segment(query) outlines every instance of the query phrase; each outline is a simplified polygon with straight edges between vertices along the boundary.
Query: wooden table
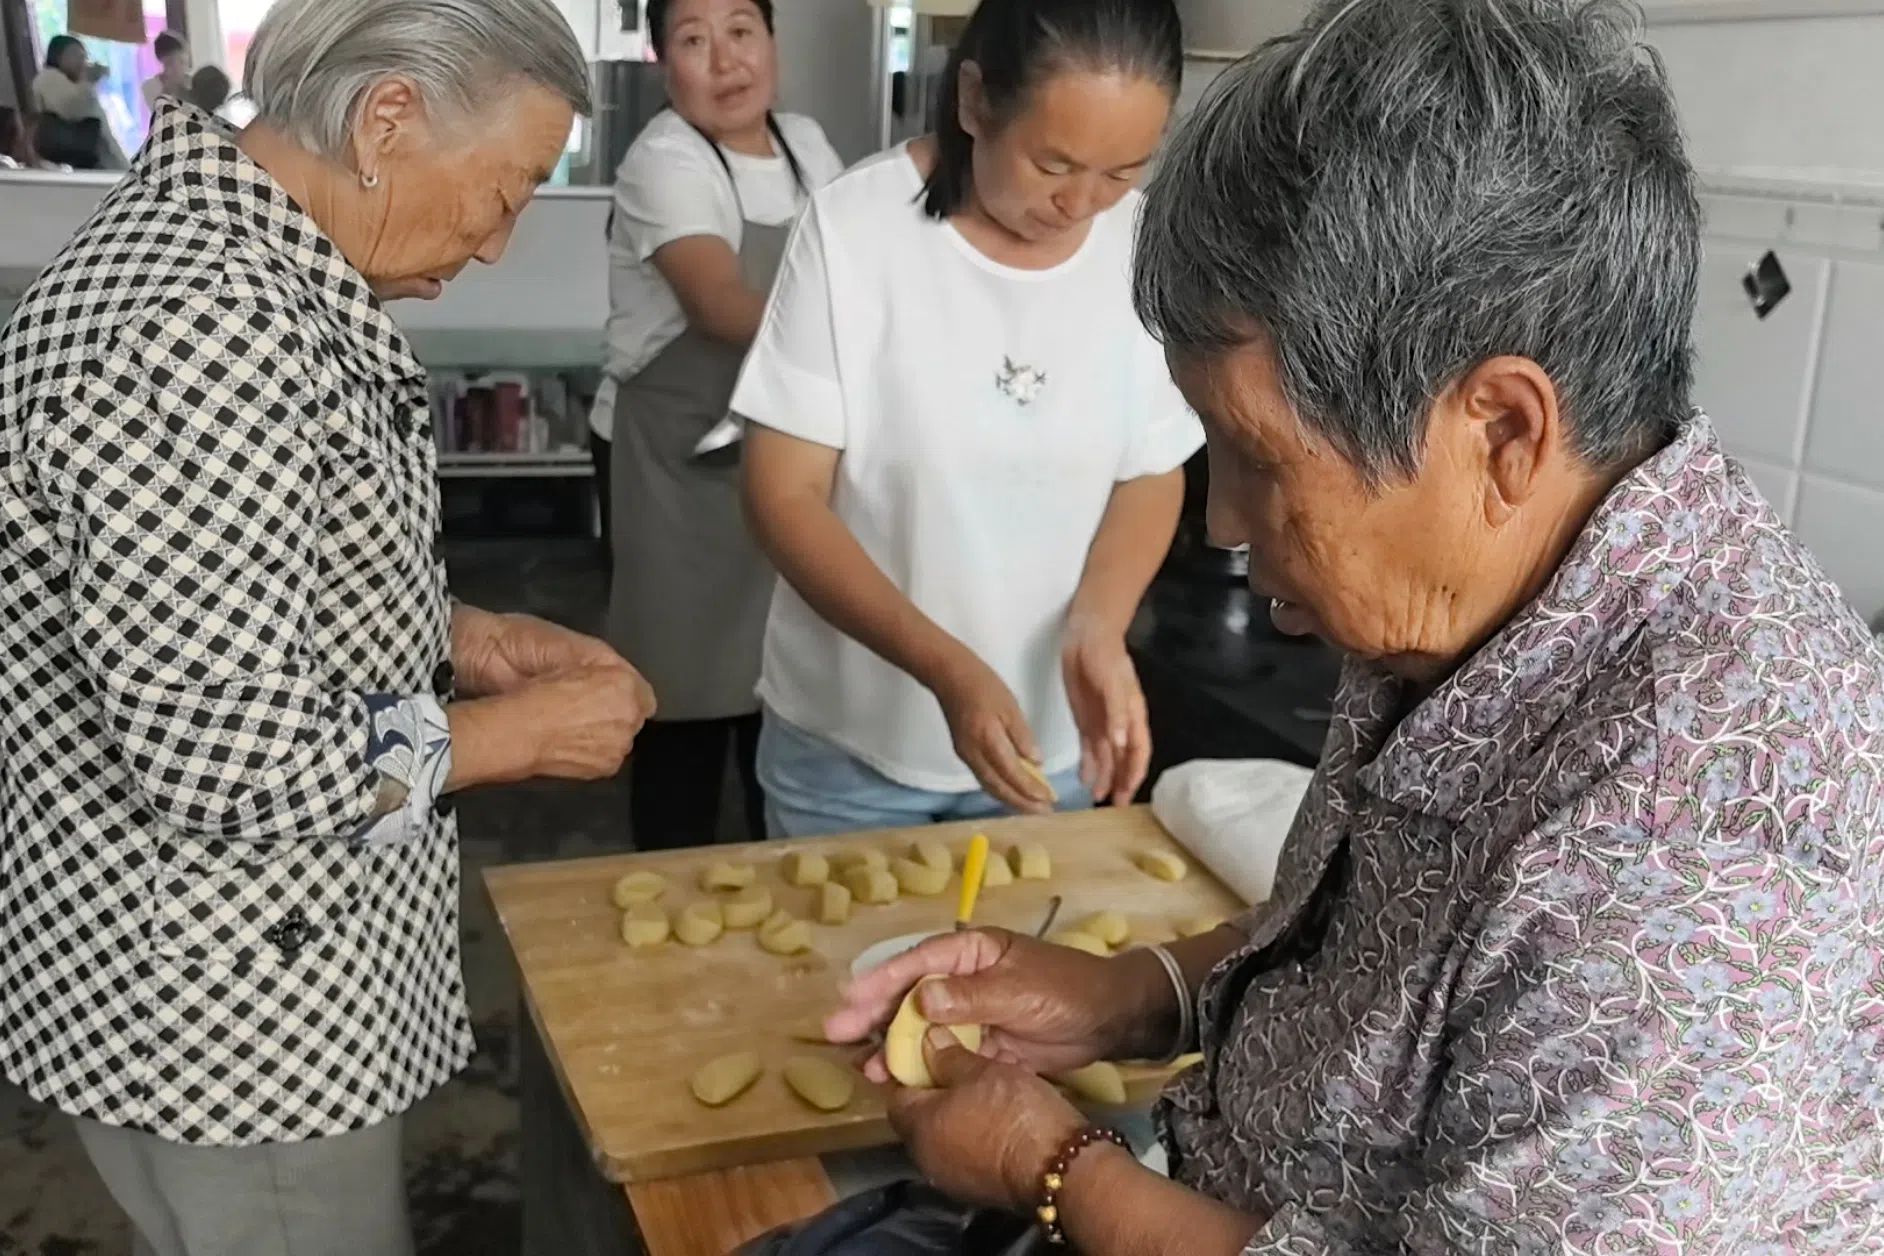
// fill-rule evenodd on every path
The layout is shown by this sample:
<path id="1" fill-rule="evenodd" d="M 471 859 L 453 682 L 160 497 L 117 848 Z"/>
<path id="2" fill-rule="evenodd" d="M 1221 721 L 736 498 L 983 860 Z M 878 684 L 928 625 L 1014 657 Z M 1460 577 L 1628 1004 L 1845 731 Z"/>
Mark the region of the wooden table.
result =
<path id="1" fill-rule="evenodd" d="M 1199 866 L 1177 884 L 1152 880 L 1132 863 L 1134 853 L 1176 846 L 1144 807 L 809 840 L 491 868 L 484 879 L 517 961 L 528 1021 L 541 1045 L 542 1082 L 525 1088 L 525 1116 L 559 1100 L 572 1122 L 558 1157 L 566 1170 L 581 1159 L 625 1194 L 654 1256 L 717 1256 L 763 1230 L 817 1211 L 835 1198 L 817 1156 L 893 1142 L 880 1095 L 866 1083 L 841 1114 L 814 1114 L 787 1091 L 777 1066 L 794 1054 L 846 1059 L 849 1049 L 793 1042 L 790 1031 L 830 1009 L 856 955 L 881 939 L 949 927 L 958 881 L 944 895 L 856 908 L 848 925 L 814 930 L 813 950 L 786 960 L 762 951 L 750 931 L 730 932 L 710 947 L 631 950 L 621 942 L 609 889 L 623 872 L 648 869 L 668 878 L 667 908 L 704 897 L 697 875 L 711 861 L 751 862 L 778 907 L 814 920 L 814 890 L 787 886 L 781 868 L 785 854 L 812 850 L 834 857 L 866 845 L 900 855 L 918 838 L 940 839 L 959 858 L 975 831 L 987 832 L 998 853 L 1016 842 L 1038 842 L 1050 849 L 1054 878 L 986 890 L 976 919 L 1032 932 L 1055 894 L 1063 898 L 1062 926 L 1100 910 L 1120 910 L 1145 938 L 1168 937 L 1177 921 L 1204 915 L 1228 916 L 1240 907 L 1232 894 Z M 686 1081 L 705 1059 L 746 1048 L 768 1059 L 767 1073 L 750 1091 L 722 1109 L 706 1109 L 693 1100 Z M 1126 1069 L 1133 1106 L 1146 1106 L 1164 1082 L 1164 1072 Z M 562 1232 L 562 1251 L 594 1249 L 595 1243 Z"/>

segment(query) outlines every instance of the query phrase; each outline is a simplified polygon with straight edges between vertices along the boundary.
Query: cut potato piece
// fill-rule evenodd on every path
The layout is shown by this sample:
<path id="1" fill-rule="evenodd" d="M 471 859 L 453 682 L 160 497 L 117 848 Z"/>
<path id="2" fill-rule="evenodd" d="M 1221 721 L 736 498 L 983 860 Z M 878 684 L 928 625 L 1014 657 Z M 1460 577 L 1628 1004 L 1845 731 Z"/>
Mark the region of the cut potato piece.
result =
<path id="1" fill-rule="evenodd" d="M 933 975 L 924 978 L 907 994 L 886 1032 L 884 1047 L 886 1065 L 893 1078 L 904 1086 L 917 1089 L 933 1088 L 934 1083 L 929 1071 L 924 1053 L 924 1038 L 931 1025 L 918 1006 L 918 993 L 924 984 L 939 978 Z M 982 1027 L 977 1025 L 959 1025 L 947 1027 L 967 1050 L 978 1051 L 982 1038 Z"/>
<path id="2" fill-rule="evenodd" d="M 953 871 L 953 857 L 946 845 L 937 840 L 925 838 L 917 841 L 911 845 L 909 858 L 932 868 L 938 868 L 947 874 Z"/>
<path id="3" fill-rule="evenodd" d="M 621 936 L 629 946 L 639 948 L 657 946 L 666 941 L 669 935 L 669 922 L 666 913 L 657 905 L 650 903 L 639 903 L 630 907 L 621 920 Z"/>
<path id="4" fill-rule="evenodd" d="M 612 898 L 615 906 L 624 910 L 637 904 L 651 902 L 660 898 L 665 891 L 667 884 L 666 879 L 659 874 L 647 871 L 638 871 L 625 874 L 613 885 Z"/>
<path id="5" fill-rule="evenodd" d="M 1067 1087 L 1077 1096 L 1090 1102 L 1112 1107 L 1123 1106 L 1128 1099 L 1122 1074 L 1116 1066 L 1108 1062 L 1100 1061 L 1058 1076 L 1054 1080 Z"/>
<path id="6" fill-rule="evenodd" d="M 782 908 L 777 908 L 770 913 L 757 928 L 761 934 L 790 923 L 794 918 L 789 912 Z"/>
<path id="7" fill-rule="evenodd" d="M 983 888 L 1010 886 L 1014 880 L 1012 869 L 1008 861 L 996 855 L 991 857 L 985 862 L 982 883 Z"/>
<path id="8" fill-rule="evenodd" d="M 855 1073 L 826 1059 L 811 1057 L 795 1057 L 783 1066 L 783 1075 L 789 1087 L 799 1098 L 818 1111 L 835 1112 L 847 1107 L 855 1091 Z"/>
<path id="9" fill-rule="evenodd" d="M 1118 947 L 1126 941 L 1130 932 L 1129 921 L 1121 914 L 1110 910 L 1091 915 L 1074 927 L 1076 931 L 1084 933 L 1096 938 L 1108 947 Z"/>
<path id="10" fill-rule="evenodd" d="M 1046 941 L 1058 945 L 1082 951 L 1101 958 L 1110 957 L 1111 951 L 1104 942 L 1090 934 L 1077 930 L 1070 929 L 1057 931 L 1047 936 Z"/>
<path id="11" fill-rule="evenodd" d="M 1175 882 L 1184 879 L 1189 870 L 1188 864 L 1181 858 L 1171 852 L 1162 850 L 1141 851 L 1134 858 L 1134 862 L 1146 874 L 1162 881 Z"/>
<path id="12" fill-rule="evenodd" d="M 794 918 L 781 911 L 773 914 L 761 927 L 758 934 L 758 941 L 761 948 L 773 954 L 787 956 L 799 953 L 809 948 L 812 941 L 809 923 Z"/>
<path id="13" fill-rule="evenodd" d="M 674 922 L 674 932 L 679 941 L 686 945 L 698 947 L 707 945 L 719 938 L 725 929 L 721 903 L 710 901 L 689 903 L 680 910 Z"/>
<path id="14" fill-rule="evenodd" d="M 751 887 L 740 891 L 725 900 L 722 905 L 723 925 L 728 929 L 744 929 L 753 928 L 765 920 L 773 911 L 773 901 L 770 891 L 763 887 Z"/>
<path id="15" fill-rule="evenodd" d="M 730 1102 L 751 1086 L 762 1073 L 761 1061 L 755 1052 L 740 1052 L 712 1060 L 693 1074 L 689 1085 L 697 1101 L 707 1106 L 718 1107 Z"/>
<path id="16" fill-rule="evenodd" d="M 743 889 L 753 885 L 757 872 L 751 864 L 735 864 L 724 861 L 717 861 L 707 867 L 701 874 L 700 887 L 706 891 Z"/>
<path id="17" fill-rule="evenodd" d="M 1016 878 L 1022 880 L 1048 880 L 1051 876 L 1051 859 L 1045 847 L 1037 843 L 1014 846 L 1010 852 L 1012 870 Z"/>
<path id="18" fill-rule="evenodd" d="M 793 886 L 806 887 L 827 883 L 830 873 L 829 862 L 823 854 L 800 852 L 788 856 L 785 861 L 786 878 Z"/>
<path id="19" fill-rule="evenodd" d="M 902 892 L 922 896 L 940 895 L 946 888 L 950 879 L 950 867 L 944 866 L 939 868 L 923 862 L 900 857 L 892 861 L 891 870 Z"/>
<path id="20" fill-rule="evenodd" d="M 1218 916 L 1199 916 L 1180 921 L 1177 926 L 1178 935 L 1186 938 L 1204 935 L 1215 931 L 1226 923 L 1225 918 Z"/>
<path id="21" fill-rule="evenodd" d="M 846 924 L 851 916 L 852 894 L 848 886 L 834 881 L 828 881 L 820 887 L 819 908 L 819 922 L 827 926 L 834 926 Z"/>
<path id="22" fill-rule="evenodd" d="M 1182 1055 L 1172 1061 L 1171 1068 L 1180 1072 L 1203 1063 L 1205 1056 L 1200 1052 Z"/>
<path id="23" fill-rule="evenodd" d="M 1022 764 L 1024 769 L 1044 787 L 1049 801 L 1056 804 L 1059 802 L 1059 796 L 1051 780 L 1042 766 L 1030 760 L 1023 759 Z"/>
<path id="24" fill-rule="evenodd" d="M 863 868 L 887 871 L 889 862 L 888 857 L 883 851 L 872 848 L 862 848 L 842 853 L 836 860 L 836 867 L 847 875 Z"/>
<path id="25" fill-rule="evenodd" d="M 887 904 L 895 901 L 898 896 L 898 883 L 895 877 L 885 869 L 869 868 L 853 869 L 846 880 L 855 902 L 865 904 Z"/>

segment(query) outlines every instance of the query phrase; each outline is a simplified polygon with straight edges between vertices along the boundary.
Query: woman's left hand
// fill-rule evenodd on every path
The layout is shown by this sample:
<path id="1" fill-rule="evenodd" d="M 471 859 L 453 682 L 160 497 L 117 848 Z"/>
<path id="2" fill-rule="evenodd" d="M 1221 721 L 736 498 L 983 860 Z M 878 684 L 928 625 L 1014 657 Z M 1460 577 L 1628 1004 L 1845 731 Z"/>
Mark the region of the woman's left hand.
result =
<path id="1" fill-rule="evenodd" d="M 625 661 L 608 643 L 531 615 L 496 614 L 460 606 L 453 620 L 453 663 L 466 694 L 477 696 L 496 696 L 512 692 L 529 681 L 584 667 L 621 667 Z"/>
<path id="2" fill-rule="evenodd" d="M 1092 792 L 1096 801 L 1127 805 L 1134 799 L 1148 772 L 1151 750 L 1146 702 L 1122 633 L 1088 618 L 1070 620 L 1063 642 L 1062 664 L 1066 689 L 1082 747 L 1081 779 Z"/>
<path id="3" fill-rule="evenodd" d="M 936 1089 L 894 1088 L 888 1099 L 889 1119 L 923 1176 L 952 1198 L 967 1203 L 1026 1212 L 1036 1203 L 1042 1175 L 1052 1158 L 1087 1124 L 1081 1114 L 1046 1080 L 1015 1064 L 1001 1062 L 965 1050 L 946 1029 L 933 1028 L 924 1047 Z"/>

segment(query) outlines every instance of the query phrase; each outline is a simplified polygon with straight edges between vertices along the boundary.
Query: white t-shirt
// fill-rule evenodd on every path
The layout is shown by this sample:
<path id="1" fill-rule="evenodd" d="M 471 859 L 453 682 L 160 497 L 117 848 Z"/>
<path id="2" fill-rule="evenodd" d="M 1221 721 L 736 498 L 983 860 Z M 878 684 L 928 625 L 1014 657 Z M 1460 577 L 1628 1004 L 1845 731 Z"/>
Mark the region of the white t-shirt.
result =
<path id="1" fill-rule="evenodd" d="M 684 331 L 687 322 L 675 292 L 650 259 L 663 246 L 680 238 L 707 235 L 723 237 L 736 252 L 742 244 L 742 217 L 769 226 L 789 222 L 803 205 L 803 196 L 783 155 L 764 159 L 723 149 L 727 164 L 723 167 L 708 140 L 670 108 L 655 115 L 627 151 L 617 173 L 610 240 L 610 312 L 605 378 L 591 415 L 591 428 L 605 439 L 611 434 L 616 383 L 633 377 Z M 844 167 L 816 120 L 801 115 L 779 114 L 776 119 L 811 189 L 824 186 Z M 738 184 L 737 198 L 726 174 L 729 166 Z"/>
<path id="2" fill-rule="evenodd" d="M 1169 377 L 1162 351 L 1134 317 L 1129 286 L 1137 193 L 1096 219 L 1076 256 L 1048 271 L 1015 270 L 990 260 L 949 225 L 923 216 L 919 171 L 901 147 L 857 167 L 816 194 L 794 232 L 762 329 L 746 361 L 731 408 L 752 421 L 841 451 L 832 506 L 876 563 L 918 607 L 999 673 L 1016 694 L 1052 773 L 1076 767 L 1080 749 L 1059 666 L 1064 621 L 1115 484 L 1176 469 L 1202 444 L 1201 428 Z M 759 695 L 782 718 L 840 747 L 896 781 L 921 789 L 963 793 L 979 786 L 955 753 L 939 703 L 921 684 L 827 623 L 781 580 L 768 622 Z"/>

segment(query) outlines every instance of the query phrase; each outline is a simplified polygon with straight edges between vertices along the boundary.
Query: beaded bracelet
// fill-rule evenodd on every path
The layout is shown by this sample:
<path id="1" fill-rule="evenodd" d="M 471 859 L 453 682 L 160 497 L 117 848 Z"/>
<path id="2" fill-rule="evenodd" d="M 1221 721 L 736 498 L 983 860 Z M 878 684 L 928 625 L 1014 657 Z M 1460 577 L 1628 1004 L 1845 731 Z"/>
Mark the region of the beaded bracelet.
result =
<path id="1" fill-rule="evenodd" d="M 1066 1244 L 1066 1235 L 1060 1220 L 1058 1197 L 1064 1185 L 1065 1174 L 1079 1155 L 1096 1142 L 1108 1142 L 1129 1151 L 1129 1145 L 1123 1135 L 1112 1129 L 1089 1126 L 1073 1137 L 1054 1158 L 1043 1175 L 1041 1202 L 1035 1213 L 1048 1243 L 1056 1246 Z"/>

